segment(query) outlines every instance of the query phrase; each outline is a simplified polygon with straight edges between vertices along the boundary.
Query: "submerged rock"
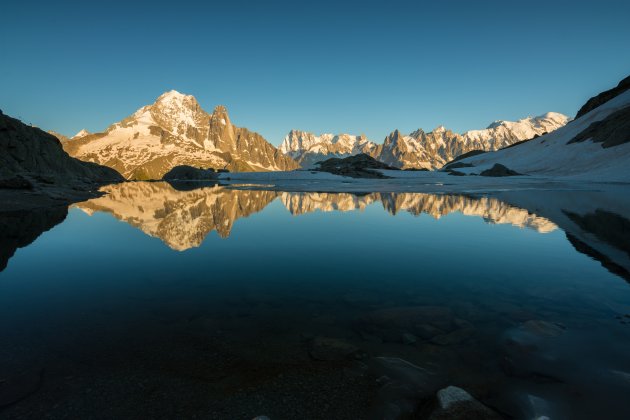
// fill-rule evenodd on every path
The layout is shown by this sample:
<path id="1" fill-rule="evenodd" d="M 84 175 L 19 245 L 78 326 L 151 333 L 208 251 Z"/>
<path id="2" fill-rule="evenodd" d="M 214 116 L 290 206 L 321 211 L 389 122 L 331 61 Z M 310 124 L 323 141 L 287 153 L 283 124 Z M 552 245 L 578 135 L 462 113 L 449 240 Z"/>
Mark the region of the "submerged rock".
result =
<path id="1" fill-rule="evenodd" d="M 414 344 L 417 342 L 417 338 L 415 335 L 407 333 L 403 333 L 405 334 L 402 334 L 402 340 L 403 344 L 405 344 L 409 345 Z"/>
<path id="2" fill-rule="evenodd" d="M 559 342 L 566 329 L 562 324 L 540 320 L 529 320 L 517 327 L 507 331 L 503 340 L 505 355 L 502 361 L 502 366 L 505 372 L 510 376 L 526 378 L 538 383 L 563 382 L 570 371 L 566 361 L 558 357 L 561 352 Z"/>
<path id="3" fill-rule="evenodd" d="M 451 310 L 447 307 L 433 306 L 405 306 L 376 310 L 368 313 L 362 316 L 358 321 L 358 325 L 361 330 L 380 337 L 385 341 L 397 342 L 401 342 L 404 334 L 408 334 L 425 339 L 429 339 L 437 335 L 448 333 L 456 329 L 455 318 Z"/>
<path id="4" fill-rule="evenodd" d="M 444 346 L 451 345 L 459 344 L 467 340 L 474 334 L 475 330 L 474 328 L 462 328 L 446 334 L 437 335 L 431 339 L 431 343 Z"/>
<path id="5" fill-rule="evenodd" d="M 522 323 L 522 328 L 526 331 L 541 337 L 556 337 L 562 334 L 566 329 L 566 328 L 563 324 L 550 322 L 541 320 L 530 320 Z"/>
<path id="6" fill-rule="evenodd" d="M 310 345 L 309 354 L 313 359 L 321 361 L 340 361 L 345 360 L 360 359 L 364 357 L 364 353 L 355 345 L 343 339 L 318 336 L 311 341 Z"/>
<path id="7" fill-rule="evenodd" d="M 371 375 L 377 378 L 377 381 L 381 386 L 372 407 L 373 418 L 388 419 L 410 418 L 418 413 L 423 407 L 429 403 L 435 392 L 447 382 L 445 376 L 414 364 L 402 359 L 393 357 L 374 357 L 368 363 Z"/>
<path id="8" fill-rule="evenodd" d="M 439 407 L 430 417 L 431 420 L 443 420 L 452 419 L 471 420 L 482 419 L 486 420 L 497 419 L 502 419 L 500 415 L 478 401 L 466 391 L 453 385 L 438 391 L 437 396 Z"/>

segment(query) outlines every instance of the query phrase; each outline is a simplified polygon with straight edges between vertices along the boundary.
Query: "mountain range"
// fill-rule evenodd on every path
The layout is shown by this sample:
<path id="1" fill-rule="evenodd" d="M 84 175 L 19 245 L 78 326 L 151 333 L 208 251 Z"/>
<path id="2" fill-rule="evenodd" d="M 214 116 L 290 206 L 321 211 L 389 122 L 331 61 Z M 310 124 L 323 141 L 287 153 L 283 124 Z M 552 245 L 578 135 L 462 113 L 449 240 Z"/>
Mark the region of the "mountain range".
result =
<path id="1" fill-rule="evenodd" d="M 203 168 L 226 169 L 233 172 L 281 171 L 312 168 L 315 163 L 333 157 L 344 157 L 364 153 L 391 166 L 404 169 L 411 168 L 437 169 L 456 157 L 472 150 L 496 150 L 552 131 L 566 124 L 570 118 L 558 113 L 549 113 L 516 121 L 496 121 L 485 129 L 469 131 L 462 134 L 455 133 L 441 126 L 427 133 L 419 129 L 405 136 L 396 130 L 386 137 L 382 145 L 367 139 L 364 135 L 330 134 L 317 135 L 293 129 L 277 149 L 258 133 L 233 125 L 225 107 L 217 106 L 212 113 L 205 112 L 194 97 L 173 90 L 160 95 L 153 104 L 142 107 L 129 117 L 111 125 L 102 133 L 91 133 L 84 129 L 71 137 L 49 132 L 59 138 L 65 150 L 73 157 L 111 167 L 121 173 L 125 178 L 135 180 L 158 179 L 175 166 L 184 165 Z"/>
<path id="2" fill-rule="evenodd" d="M 317 162 L 333 157 L 344 157 L 364 153 L 386 164 L 403 169 L 413 168 L 438 169 L 448 162 L 463 154 L 474 150 L 485 151 L 494 151 L 549 133 L 567 124 L 571 118 L 558 113 L 550 112 L 540 116 L 524 118 L 515 122 L 507 121 L 495 121 L 485 129 L 469 131 L 459 134 L 440 126 L 429 132 L 419 129 L 407 135 L 402 134 L 399 130 L 395 130 L 385 138 L 383 144 L 378 144 L 368 139 L 363 135 L 329 134 L 316 135 L 308 132 L 293 130 L 285 137 L 280 147 L 281 152 L 293 158 L 304 168 L 311 168 Z"/>
<path id="3" fill-rule="evenodd" d="M 625 164 L 629 113 L 627 91 L 630 86 L 630 78 L 626 78 L 617 87 L 591 98 L 580 110 L 575 120 L 554 112 L 515 121 L 495 121 L 484 129 L 468 131 L 460 134 L 440 126 L 428 132 L 418 129 L 408 134 L 393 130 L 380 145 L 361 135 L 339 134 L 316 134 L 292 129 L 277 149 L 258 133 L 233 125 L 224 106 L 217 106 L 212 113 L 205 112 L 193 96 L 171 91 L 161 94 L 153 104 L 142 107 L 130 116 L 110 126 L 100 134 L 82 130 L 70 138 L 51 132 L 70 156 L 112 168 L 130 180 L 159 179 L 176 166 L 221 169 L 237 172 L 287 171 L 313 168 L 316 163 L 332 158 L 343 158 L 363 154 L 389 166 L 402 169 L 439 169 L 455 159 L 460 160 L 457 165 L 472 165 L 482 170 L 490 169 L 491 163 L 511 164 L 515 173 L 561 175 L 577 173 L 589 174 L 595 170 L 603 176 L 613 174 L 615 180 L 622 179 L 619 169 L 610 170 L 610 165 L 615 161 L 621 169 Z M 478 174 L 482 171 L 469 170 L 462 172 Z M 582 146 L 558 147 L 568 144 L 578 144 Z"/>
<path id="4" fill-rule="evenodd" d="M 225 107 L 217 106 L 212 113 L 205 112 L 193 96 L 185 95 L 173 90 L 162 94 L 153 104 L 142 107 L 130 116 L 108 127 L 104 132 L 91 134 L 83 130 L 70 139 L 62 142 L 64 148 L 71 156 L 87 161 L 98 163 L 115 169 L 128 179 L 159 179 L 172 168 L 179 165 L 240 171 L 267 171 L 290 170 L 298 168 L 297 163 L 289 157 L 285 156 L 259 134 L 233 125 Z"/>

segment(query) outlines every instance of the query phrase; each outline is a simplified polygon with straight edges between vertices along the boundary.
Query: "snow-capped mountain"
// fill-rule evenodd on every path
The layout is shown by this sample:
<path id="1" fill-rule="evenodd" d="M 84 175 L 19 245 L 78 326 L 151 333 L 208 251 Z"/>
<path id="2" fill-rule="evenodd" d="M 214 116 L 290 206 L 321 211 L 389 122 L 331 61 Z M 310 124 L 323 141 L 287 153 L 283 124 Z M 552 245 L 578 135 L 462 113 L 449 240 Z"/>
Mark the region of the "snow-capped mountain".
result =
<path id="1" fill-rule="evenodd" d="M 441 126 L 431 132 L 426 133 L 420 129 L 413 132 L 405 140 L 411 143 L 426 155 L 419 154 L 419 159 L 415 162 L 411 159 L 401 161 L 403 167 L 413 167 L 440 168 L 446 163 L 463 154 L 473 150 L 492 151 L 498 150 L 522 141 L 534 138 L 556 130 L 569 122 L 570 118 L 560 113 L 550 112 L 540 116 L 524 118 L 515 122 L 507 121 L 495 121 L 485 129 L 467 131 L 462 134 L 458 134 Z"/>
<path id="2" fill-rule="evenodd" d="M 69 154 L 80 159 L 99 163 L 116 169 L 128 179 L 159 179 L 176 165 L 187 165 L 206 168 L 226 168 L 232 171 L 259 171 L 290 170 L 299 167 L 294 160 L 284 155 L 257 133 L 232 125 L 225 106 L 217 106 L 211 114 L 204 111 L 194 97 L 172 90 L 161 95 L 154 104 L 142 107 L 132 115 L 110 126 L 102 133 L 88 134 L 63 143 L 64 147 Z"/>
<path id="3" fill-rule="evenodd" d="M 297 130 L 291 130 L 285 138 L 279 148 L 280 151 L 296 160 L 303 168 L 311 168 L 315 163 L 328 158 L 335 157 L 341 158 L 362 153 L 372 155 L 377 152 L 378 146 L 363 135 L 359 135 L 341 134 L 337 135 L 329 134 L 322 134 L 318 136 L 311 133 Z"/>
<path id="4" fill-rule="evenodd" d="M 81 130 L 71 137 L 71 139 L 78 139 L 86 136 L 91 134 L 90 132 L 85 129 L 81 129 Z"/>
<path id="5" fill-rule="evenodd" d="M 626 90 L 612 98 L 608 97 L 607 101 L 580 116 L 564 127 L 526 143 L 514 147 L 462 159 L 460 163 L 472 166 L 457 169 L 469 174 L 478 174 L 498 163 L 522 174 L 537 175 L 612 182 L 630 182 L 630 172 L 628 168 L 630 157 L 630 90 Z"/>
<path id="6" fill-rule="evenodd" d="M 344 157 L 360 153 L 365 153 L 389 165 L 404 168 L 417 168 L 436 169 L 460 155 L 473 150 L 494 151 L 553 131 L 567 124 L 570 119 L 566 116 L 558 113 L 550 112 L 537 117 L 529 117 L 515 122 L 507 121 L 495 121 L 485 129 L 468 131 L 462 134 L 455 133 L 441 126 L 426 134 L 421 128 L 405 136 L 397 129 L 386 137 L 382 145 L 378 145 L 362 136 L 341 135 L 335 136 L 328 134 L 319 136 L 295 130 L 291 131 L 285 138 L 280 148 L 283 153 L 294 158 L 304 166 L 308 167 L 318 161 L 333 157 Z"/>

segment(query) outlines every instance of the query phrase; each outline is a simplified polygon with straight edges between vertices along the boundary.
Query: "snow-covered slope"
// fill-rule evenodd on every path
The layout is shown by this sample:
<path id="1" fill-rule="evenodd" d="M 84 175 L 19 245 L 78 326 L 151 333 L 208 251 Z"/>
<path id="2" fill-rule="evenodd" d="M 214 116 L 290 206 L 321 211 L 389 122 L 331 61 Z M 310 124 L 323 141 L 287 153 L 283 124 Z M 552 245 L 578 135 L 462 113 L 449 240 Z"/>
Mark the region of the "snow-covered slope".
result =
<path id="1" fill-rule="evenodd" d="M 285 156 L 258 134 L 232 125 L 225 106 L 217 106 L 211 115 L 204 111 L 193 96 L 171 91 L 160 96 L 154 104 L 142 107 L 132 115 L 110 126 L 102 133 L 83 135 L 63 144 L 69 154 L 80 159 L 99 163 L 116 169 L 129 179 L 160 179 L 162 175 L 177 165 L 188 165 L 196 167 L 226 168 L 232 171 L 248 170 L 255 171 L 291 170 L 299 166 L 289 157 Z"/>
<path id="2" fill-rule="evenodd" d="M 402 168 L 417 168 L 436 169 L 460 155 L 473 150 L 492 151 L 551 132 L 567 124 L 570 119 L 566 116 L 558 113 L 550 112 L 540 116 L 525 118 L 514 122 L 508 121 L 495 121 L 485 129 L 474 130 L 459 134 L 440 126 L 427 134 L 421 128 L 405 136 L 396 129 L 385 138 L 383 145 L 378 145 L 361 136 L 323 134 L 319 136 L 305 132 L 293 130 L 285 138 L 280 148 L 283 153 L 294 158 L 304 167 L 310 167 L 316 162 L 332 157 L 344 157 L 361 153 L 365 153 L 389 165 Z"/>
<path id="3" fill-rule="evenodd" d="M 457 169 L 464 172 L 477 174 L 498 162 L 519 173 L 590 180 L 630 182 L 630 143 L 628 142 L 611 147 L 603 147 L 602 143 L 605 139 L 598 138 L 596 142 L 589 140 L 569 143 L 596 122 L 603 121 L 613 114 L 630 106 L 630 90 L 583 115 L 564 127 L 526 143 L 510 148 L 463 159 L 461 162 L 474 165 L 474 167 Z M 630 133 L 626 133 L 629 141 Z"/>

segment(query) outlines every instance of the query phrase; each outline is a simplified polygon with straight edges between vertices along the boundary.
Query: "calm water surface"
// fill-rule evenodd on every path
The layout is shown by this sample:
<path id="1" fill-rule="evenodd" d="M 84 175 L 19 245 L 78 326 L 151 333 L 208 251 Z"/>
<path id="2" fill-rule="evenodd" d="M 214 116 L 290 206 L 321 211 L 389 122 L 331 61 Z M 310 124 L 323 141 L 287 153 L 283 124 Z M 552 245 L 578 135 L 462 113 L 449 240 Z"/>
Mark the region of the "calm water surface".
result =
<path id="1" fill-rule="evenodd" d="M 0 418 L 206 418 L 249 419 L 262 414 L 274 418 L 382 418 L 396 409 L 421 417 L 433 408 L 435 391 L 447 385 L 458 385 L 507 418 L 630 418 L 630 308 L 628 215 L 608 196 L 609 209 L 599 209 L 585 193 L 552 194 L 557 202 L 541 195 L 495 196 L 372 193 L 358 194 L 306 193 L 229 189 L 223 187 L 183 188 L 161 183 L 131 183 L 108 188 L 109 195 L 70 207 L 23 213 L 0 213 L 3 228 L 0 277 Z M 416 365 L 406 369 L 395 357 Z"/>

